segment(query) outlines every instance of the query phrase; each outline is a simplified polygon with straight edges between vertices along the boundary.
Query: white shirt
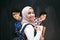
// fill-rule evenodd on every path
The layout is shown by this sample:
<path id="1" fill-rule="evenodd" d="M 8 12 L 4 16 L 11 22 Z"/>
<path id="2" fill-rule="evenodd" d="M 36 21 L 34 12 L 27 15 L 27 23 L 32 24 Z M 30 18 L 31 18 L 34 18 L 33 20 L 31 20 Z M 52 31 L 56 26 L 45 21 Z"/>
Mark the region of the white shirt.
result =
<path id="1" fill-rule="evenodd" d="M 40 40 L 41 35 L 42 31 L 42 29 L 37 31 L 36 36 L 34 36 L 34 29 L 32 25 L 27 25 L 26 27 L 24 31 L 25 35 L 26 33 L 27 40 Z M 27 23 L 23 24 L 22 29 L 24 26 L 25 24 L 26 26 L 26 24 Z M 42 28 L 42 27 L 41 26 L 41 28 Z"/>

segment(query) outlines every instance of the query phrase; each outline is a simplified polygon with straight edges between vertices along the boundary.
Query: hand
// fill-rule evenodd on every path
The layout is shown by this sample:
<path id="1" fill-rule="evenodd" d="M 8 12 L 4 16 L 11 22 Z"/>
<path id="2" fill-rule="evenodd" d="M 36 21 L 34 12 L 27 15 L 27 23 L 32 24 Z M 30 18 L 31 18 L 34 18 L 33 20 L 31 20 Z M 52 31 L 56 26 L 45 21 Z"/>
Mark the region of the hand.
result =
<path id="1" fill-rule="evenodd" d="M 35 28 L 37 32 L 39 30 L 40 30 L 39 24 L 38 26 L 37 24 Z"/>
<path id="2" fill-rule="evenodd" d="M 41 40 L 44 40 L 44 38 L 45 37 L 41 36 Z"/>

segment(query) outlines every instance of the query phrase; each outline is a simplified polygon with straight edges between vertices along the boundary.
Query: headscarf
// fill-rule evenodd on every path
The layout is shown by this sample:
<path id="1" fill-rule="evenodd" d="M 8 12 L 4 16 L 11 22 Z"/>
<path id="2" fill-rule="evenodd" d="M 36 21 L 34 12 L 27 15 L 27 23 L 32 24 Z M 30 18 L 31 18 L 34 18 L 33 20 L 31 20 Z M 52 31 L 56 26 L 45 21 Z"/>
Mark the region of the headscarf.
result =
<path id="1" fill-rule="evenodd" d="M 22 18 L 22 23 L 30 23 L 34 25 L 34 22 L 32 22 L 28 21 L 28 18 L 27 17 L 29 9 L 33 7 L 27 6 L 23 8 L 22 12 L 22 16 L 23 20 Z"/>

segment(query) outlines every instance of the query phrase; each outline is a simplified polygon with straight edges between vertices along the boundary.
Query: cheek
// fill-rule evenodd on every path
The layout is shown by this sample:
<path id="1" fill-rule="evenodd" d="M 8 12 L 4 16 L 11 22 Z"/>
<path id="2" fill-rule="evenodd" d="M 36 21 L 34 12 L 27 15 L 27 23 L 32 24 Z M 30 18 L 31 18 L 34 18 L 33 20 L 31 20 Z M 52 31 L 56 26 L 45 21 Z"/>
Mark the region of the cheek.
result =
<path id="1" fill-rule="evenodd" d="M 17 19 L 17 17 L 14 17 L 14 19 Z"/>
<path id="2" fill-rule="evenodd" d="M 34 16 L 35 18 L 35 13 Z"/>
<path id="3" fill-rule="evenodd" d="M 28 15 L 29 18 L 31 15 Z"/>
<path id="4" fill-rule="evenodd" d="M 46 15 L 45 17 L 42 18 L 46 19 Z"/>
<path id="5" fill-rule="evenodd" d="M 14 19 L 18 19 L 18 16 L 13 16 Z"/>
<path id="6" fill-rule="evenodd" d="M 13 16 L 14 19 L 17 17 Z"/>
<path id="7" fill-rule="evenodd" d="M 30 15 L 28 15 L 27 18 L 30 19 Z"/>
<path id="8" fill-rule="evenodd" d="M 45 17 L 43 17 L 42 20 L 45 20 Z"/>

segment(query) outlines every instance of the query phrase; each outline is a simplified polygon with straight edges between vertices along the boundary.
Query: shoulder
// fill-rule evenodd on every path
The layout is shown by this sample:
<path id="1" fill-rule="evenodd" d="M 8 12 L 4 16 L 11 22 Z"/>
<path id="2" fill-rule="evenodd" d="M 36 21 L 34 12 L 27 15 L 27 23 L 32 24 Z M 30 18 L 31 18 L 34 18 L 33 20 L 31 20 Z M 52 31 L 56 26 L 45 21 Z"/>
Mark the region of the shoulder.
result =
<path id="1" fill-rule="evenodd" d="M 22 24 L 20 21 L 16 21 L 15 24 Z"/>
<path id="2" fill-rule="evenodd" d="M 24 23 L 23 26 L 25 26 L 29 28 L 30 27 L 34 27 L 30 24 Z"/>
<path id="3" fill-rule="evenodd" d="M 30 24 L 24 23 L 22 26 L 22 28 L 26 26 L 25 30 L 26 29 L 33 29 L 33 26 Z"/>
<path id="4" fill-rule="evenodd" d="M 34 27 L 30 24 L 29 24 L 25 27 L 29 28 L 33 28 Z"/>
<path id="5" fill-rule="evenodd" d="M 34 29 L 32 25 L 31 24 L 27 24 L 29 25 L 26 25 L 25 32 L 32 32 Z"/>

